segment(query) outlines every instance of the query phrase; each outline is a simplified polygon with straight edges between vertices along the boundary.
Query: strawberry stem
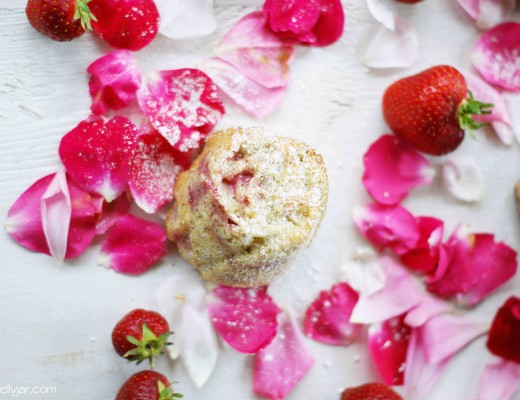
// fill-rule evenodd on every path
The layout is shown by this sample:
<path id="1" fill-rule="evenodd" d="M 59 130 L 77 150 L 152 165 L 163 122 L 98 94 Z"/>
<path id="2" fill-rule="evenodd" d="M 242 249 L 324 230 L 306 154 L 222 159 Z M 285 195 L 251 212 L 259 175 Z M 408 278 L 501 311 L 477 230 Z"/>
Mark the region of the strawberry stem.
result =
<path id="1" fill-rule="evenodd" d="M 88 5 L 92 0 L 77 0 L 76 5 L 76 10 L 73 19 L 76 20 L 80 20 L 81 26 L 86 30 L 92 30 L 91 20 L 98 21 L 94 14 L 91 11 Z"/>
<path id="2" fill-rule="evenodd" d="M 159 400 L 172 400 L 175 398 L 182 398 L 185 396 L 179 393 L 174 393 L 171 387 L 171 383 L 169 386 L 164 385 L 160 380 L 158 380 L 158 384 Z"/>
<path id="3" fill-rule="evenodd" d="M 466 130 L 472 131 L 484 126 L 489 125 L 485 123 L 479 123 L 474 120 L 472 116 L 479 115 L 487 115 L 491 113 L 491 109 L 495 106 L 493 104 L 485 103 L 479 101 L 475 99 L 471 91 L 468 91 L 468 99 L 464 100 L 459 107 L 458 112 L 458 118 L 459 124 L 461 129 Z"/>
<path id="4" fill-rule="evenodd" d="M 143 323 L 142 330 L 142 341 L 132 336 L 129 335 L 125 338 L 136 347 L 123 355 L 123 357 L 127 358 L 131 361 L 136 361 L 138 365 L 145 360 L 149 360 L 151 369 L 154 368 L 155 357 L 164 353 L 165 347 L 172 344 L 167 340 L 173 332 L 166 332 L 158 336 L 155 335 L 145 323 Z"/>

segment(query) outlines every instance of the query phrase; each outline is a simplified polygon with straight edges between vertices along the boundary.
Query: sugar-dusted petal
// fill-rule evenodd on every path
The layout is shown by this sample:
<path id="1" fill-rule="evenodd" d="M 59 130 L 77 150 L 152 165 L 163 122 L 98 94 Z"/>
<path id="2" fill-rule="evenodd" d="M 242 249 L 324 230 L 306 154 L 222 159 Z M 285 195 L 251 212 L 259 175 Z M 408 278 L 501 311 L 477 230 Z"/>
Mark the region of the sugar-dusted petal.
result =
<path id="1" fill-rule="evenodd" d="M 166 253 L 166 236 L 163 227 L 159 225 L 137 217 L 127 214 L 119 219 L 119 221 L 108 231 L 106 239 L 101 250 L 101 258 L 99 263 L 118 272 L 126 274 L 135 275 L 144 273 Z"/>
<path id="2" fill-rule="evenodd" d="M 150 122 L 165 139 L 176 149 L 185 152 L 193 148 L 199 147 L 200 140 L 207 136 L 222 117 L 225 111 L 216 86 L 210 78 L 203 72 L 197 69 L 184 68 L 176 70 L 162 71 L 148 81 L 146 85 L 138 91 L 137 96 L 140 107 Z"/>
<path id="3" fill-rule="evenodd" d="M 432 179 L 434 172 L 426 158 L 412 147 L 398 139 L 396 136 L 387 134 L 382 136 L 372 144 L 364 155 L 363 161 L 365 169 L 362 180 L 363 184 L 373 199 L 382 204 L 391 205 L 397 204 L 405 197 L 406 197 L 411 189 L 418 186 L 430 183 Z"/>
<path id="4" fill-rule="evenodd" d="M 520 386 L 520 366 L 516 363 L 502 359 L 498 359 L 486 365 L 481 379 L 478 400 L 511 400 Z"/>
<path id="5" fill-rule="evenodd" d="M 255 394 L 259 395 L 272 400 L 284 400 L 310 369 L 315 361 L 306 346 L 303 335 L 292 313 L 286 311 L 279 316 L 279 328 L 276 336 L 269 345 L 258 352 L 255 357 L 253 368 L 253 390 Z"/>
<path id="6" fill-rule="evenodd" d="M 95 61 L 87 68 L 87 72 L 91 75 L 89 82 L 89 89 L 92 100 L 91 111 L 97 115 L 104 115 L 108 109 L 118 110 L 124 108 L 135 98 L 135 94 L 141 85 L 141 72 L 133 57 L 131 52 L 127 50 L 118 50 L 101 57 Z"/>
<path id="7" fill-rule="evenodd" d="M 444 161 L 442 168 L 442 177 L 443 185 L 450 194 L 461 201 L 470 202 L 475 202 L 481 200 L 484 192 L 484 187 L 482 179 L 482 175 L 478 164 L 474 158 L 466 157 L 450 157 Z"/>
<path id="8" fill-rule="evenodd" d="M 499 309 L 494 319 L 488 336 L 487 345 L 488 349 L 494 354 L 503 358 L 520 364 L 520 298 L 512 295 Z"/>
<path id="9" fill-rule="evenodd" d="M 422 300 L 422 296 L 415 285 L 413 280 L 409 273 L 391 257 L 386 256 L 381 258 L 381 265 L 386 276 L 385 285 L 381 290 L 369 295 L 365 295 L 361 293 L 358 301 L 353 310 L 351 317 L 350 322 L 355 323 L 369 324 L 381 322 L 402 314 L 419 304 Z"/>
<path id="10" fill-rule="evenodd" d="M 214 17 L 213 4 L 213 0 L 155 0 L 160 16 L 160 20 L 159 33 L 172 39 L 185 39 L 195 37 L 201 37 L 209 35 L 215 31 L 217 24 Z"/>
<path id="11" fill-rule="evenodd" d="M 114 226 L 120 218 L 128 213 L 131 207 L 131 203 L 129 197 L 126 192 L 120 196 L 110 203 L 103 201 L 102 209 L 100 217 L 96 225 L 97 235 L 105 234 L 112 226 Z"/>
<path id="12" fill-rule="evenodd" d="M 352 311 L 359 297 L 358 293 L 351 288 L 348 284 L 343 282 L 334 285 L 329 291 L 322 291 L 316 300 L 310 304 L 305 314 L 304 329 L 305 334 L 315 340 L 324 343 L 332 345 L 346 346 L 354 341 L 359 337 L 362 327 L 358 324 L 353 324 L 349 322 Z"/>
<path id="13" fill-rule="evenodd" d="M 510 91 L 520 91 L 520 23 L 514 22 L 508 22 L 496 26 L 483 34 L 479 39 L 473 50 L 471 58 L 474 66 L 484 78 L 488 82 Z"/>
<path id="14" fill-rule="evenodd" d="M 427 293 L 424 293 L 420 303 L 410 310 L 406 315 L 404 320 L 406 324 L 414 328 L 419 327 L 426 323 L 430 319 L 438 314 L 447 313 L 453 310 L 453 305 L 450 303 L 439 299 Z"/>
<path id="15" fill-rule="evenodd" d="M 411 328 L 404 322 L 404 314 L 370 326 L 368 332 L 368 348 L 373 362 L 381 378 L 384 383 L 391 386 L 403 384 L 404 374 L 404 366 L 411 332 Z"/>
<path id="16" fill-rule="evenodd" d="M 125 117 L 117 116 L 105 123 L 100 120 L 89 122 L 84 121 L 64 136 L 61 141 L 59 149 L 60 157 L 68 173 L 75 182 L 84 190 L 102 195 L 105 199 L 109 202 L 120 196 L 127 187 L 128 169 L 128 164 L 137 135 L 137 129 L 133 123 Z"/>
<path id="17" fill-rule="evenodd" d="M 245 289 L 220 286 L 211 292 L 208 302 L 208 308 L 215 328 L 227 343 L 236 350 L 243 353 L 255 353 L 270 343 L 276 333 L 277 327 L 277 316 L 281 311 L 266 291 L 266 287 Z"/>
<path id="18" fill-rule="evenodd" d="M 386 248 L 390 248 L 395 254 L 401 255 L 415 248 L 420 237 L 419 227 L 417 222 L 413 215 L 407 210 L 400 206 L 388 206 L 375 203 L 360 207 L 356 207 L 353 211 L 353 218 L 356 225 L 364 237 L 366 238 L 380 251 Z"/>
<path id="19" fill-rule="evenodd" d="M 129 176 L 129 187 L 133 197 L 139 207 L 148 213 L 155 213 L 165 205 L 173 200 L 173 187 L 177 176 L 184 168 L 180 165 L 178 160 L 180 157 L 179 152 L 174 149 L 163 136 L 157 133 L 141 135 L 134 150 L 134 155 L 130 161 Z"/>

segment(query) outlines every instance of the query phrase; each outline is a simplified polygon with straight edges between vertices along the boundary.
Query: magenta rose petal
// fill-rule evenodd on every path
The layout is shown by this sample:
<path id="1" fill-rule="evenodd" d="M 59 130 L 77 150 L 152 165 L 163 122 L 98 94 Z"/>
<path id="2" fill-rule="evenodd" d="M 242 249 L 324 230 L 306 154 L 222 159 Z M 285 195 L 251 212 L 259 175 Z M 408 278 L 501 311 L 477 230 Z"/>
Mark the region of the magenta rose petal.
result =
<path id="1" fill-rule="evenodd" d="M 208 302 L 208 309 L 214 325 L 217 331 L 228 344 L 236 350 L 242 353 L 255 353 L 269 344 L 275 336 L 278 324 L 277 317 L 281 310 L 266 292 L 266 287 L 245 289 L 220 286 L 211 292 Z"/>
<path id="2" fill-rule="evenodd" d="M 304 329 L 305 334 L 315 340 L 329 345 L 344 346 L 348 345 L 357 339 L 361 332 L 362 326 L 358 324 L 354 324 L 350 323 L 350 316 L 359 296 L 357 292 L 351 288 L 348 284 L 343 282 L 333 285 L 330 291 L 322 291 L 316 300 L 310 304 L 305 314 Z"/>
<path id="3" fill-rule="evenodd" d="M 106 239 L 102 246 L 100 264 L 124 274 L 137 275 L 144 273 L 150 268 L 166 254 L 166 235 L 162 226 L 128 214 L 119 219 L 119 221 L 108 231 Z"/>
<path id="4" fill-rule="evenodd" d="M 96 225 L 96 234 L 100 235 L 106 233 L 111 227 L 115 225 L 120 218 L 128 213 L 131 207 L 131 203 L 129 197 L 125 192 L 123 194 L 110 203 L 103 201 L 102 211 L 99 219 Z"/>
<path id="5" fill-rule="evenodd" d="M 89 122 L 84 121 L 62 138 L 59 149 L 60 157 L 70 177 L 84 190 L 102 195 L 106 201 L 110 202 L 122 194 L 127 187 L 128 173 L 128 165 L 132 149 L 137 137 L 137 128 L 128 118 L 117 116 L 105 123 L 100 120 Z"/>
<path id="6" fill-rule="evenodd" d="M 397 204 L 406 197 L 411 189 L 431 182 L 434 172 L 428 160 L 416 150 L 393 135 L 383 135 L 369 147 L 363 159 L 365 169 L 362 180 L 363 184 L 373 199 L 382 204 L 389 205 Z"/>
<path id="7" fill-rule="evenodd" d="M 291 313 L 285 312 L 279 315 L 279 326 L 278 331 L 275 337 L 268 346 L 260 350 L 256 355 L 254 359 L 253 370 L 253 389 L 254 393 L 272 400 L 278 400 L 286 398 L 289 394 L 311 368 L 315 360 L 308 350 L 304 340 L 304 337 Z"/>
<path id="8" fill-rule="evenodd" d="M 520 386 L 520 364 L 502 359 L 498 359 L 486 365 L 481 379 L 478 400 L 493 400 L 497 399 L 504 400 L 511 400 Z"/>

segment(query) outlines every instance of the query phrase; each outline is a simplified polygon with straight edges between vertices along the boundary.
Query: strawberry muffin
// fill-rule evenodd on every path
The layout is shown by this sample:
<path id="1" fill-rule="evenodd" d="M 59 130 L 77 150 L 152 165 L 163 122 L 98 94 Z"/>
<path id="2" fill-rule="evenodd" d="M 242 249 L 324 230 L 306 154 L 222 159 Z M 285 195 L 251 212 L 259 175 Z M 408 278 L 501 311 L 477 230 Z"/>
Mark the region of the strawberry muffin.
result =
<path id="1" fill-rule="evenodd" d="M 274 136 L 260 128 L 232 128 L 210 136 L 203 151 L 190 169 L 180 174 L 175 185 L 175 201 L 167 219 L 167 230 L 169 239 L 176 242 L 181 255 L 201 273 L 203 279 L 222 285 L 241 287 L 254 287 L 268 284 L 283 273 L 299 251 L 306 248 L 313 239 L 325 213 L 328 195 L 328 180 L 322 157 L 305 144 L 294 139 Z"/>

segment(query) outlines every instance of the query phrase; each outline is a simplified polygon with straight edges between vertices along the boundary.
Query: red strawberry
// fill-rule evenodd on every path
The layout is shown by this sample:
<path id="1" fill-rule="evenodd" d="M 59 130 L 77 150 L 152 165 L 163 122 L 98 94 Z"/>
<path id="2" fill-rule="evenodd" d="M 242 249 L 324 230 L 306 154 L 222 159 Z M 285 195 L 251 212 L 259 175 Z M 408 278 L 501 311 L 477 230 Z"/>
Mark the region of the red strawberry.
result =
<path id="1" fill-rule="evenodd" d="M 96 20 L 95 16 L 90 12 L 88 4 L 91 0 L 29 0 L 26 7 L 26 14 L 31 25 L 40 33 L 47 36 L 56 41 L 69 41 L 82 35 L 86 29 L 92 29 L 91 22 Z"/>
<path id="2" fill-rule="evenodd" d="M 487 343 L 487 347 L 492 353 L 505 359 L 520 363 L 520 298 L 513 296 L 506 301 L 498 311 L 495 317 L 490 330 Z"/>
<path id="3" fill-rule="evenodd" d="M 341 400 L 403 400 L 401 396 L 400 396 L 389 387 L 381 383 L 369 383 L 356 387 L 347 389 L 342 393 Z"/>
<path id="4" fill-rule="evenodd" d="M 163 353 L 166 346 L 172 344 L 167 341 L 171 333 L 168 322 L 157 312 L 140 309 L 136 309 L 124 316 L 116 325 L 112 333 L 112 342 L 117 353 L 123 357 L 127 358 L 131 361 L 137 361 L 137 364 L 149 359 L 151 368 L 153 368 L 155 357 Z"/>
<path id="5" fill-rule="evenodd" d="M 395 1 L 408 4 L 412 4 L 417 3 L 423 0 L 397 0 Z"/>
<path id="6" fill-rule="evenodd" d="M 181 398 L 184 396 L 178 393 L 174 393 L 170 386 L 170 384 L 165 376 L 155 371 L 148 370 L 139 372 L 131 376 L 121 387 L 116 397 L 116 400 L 170 400 L 176 398 Z"/>
<path id="7" fill-rule="evenodd" d="M 153 0 L 92 0 L 90 7 L 93 13 L 98 17 L 98 21 L 93 22 L 92 25 L 95 32 L 112 46 L 119 49 L 125 49 L 135 51 L 139 50 L 147 45 L 154 39 L 158 32 L 159 26 L 159 12 Z"/>
<path id="8" fill-rule="evenodd" d="M 383 100 L 383 111 L 386 122 L 397 136 L 410 144 L 420 151 L 433 155 L 442 155 L 457 149 L 464 137 L 464 129 L 474 130 L 482 126 L 472 119 L 473 115 L 489 114 L 492 105 L 476 101 L 468 91 L 465 79 L 459 71 L 449 66 L 436 66 L 413 76 L 402 79 L 394 83 L 386 90 Z"/>

